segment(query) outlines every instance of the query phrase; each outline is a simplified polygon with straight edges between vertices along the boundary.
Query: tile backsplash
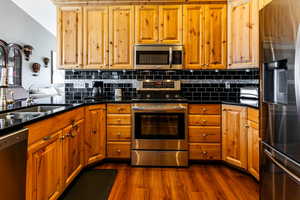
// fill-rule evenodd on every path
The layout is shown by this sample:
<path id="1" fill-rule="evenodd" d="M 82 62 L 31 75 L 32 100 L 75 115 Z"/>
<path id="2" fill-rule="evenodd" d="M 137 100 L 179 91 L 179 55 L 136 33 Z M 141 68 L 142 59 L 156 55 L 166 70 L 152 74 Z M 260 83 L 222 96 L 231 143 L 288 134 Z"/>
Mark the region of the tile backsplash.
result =
<path id="1" fill-rule="evenodd" d="M 164 80 L 168 79 L 173 80 L 182 80 L 182 95 L 189 100 L 198 100 L 207 102 L 230 101 L 234 101 L 238 99 L 239 95 L 239 88 L 247 86 L 258 86 L 259 82 L 259 70 L 255 69 L 246 69 L 244 70 L 171 70 L 167 71 L 157 70 L 137 70 L 105 71 L 99 70 L 89 71 L 67 70 L 65 73 L 65 83 L 66 101 L 69 103 L 77 103 L 82 101 L 86 97 L 91 97 L 92 93 L 92 86 L 94 81 L 104 81 L 104 94 L 107 99 L 112 99 L 114 94 L 114 89 L 119 88 L 123 88 L 123 98 L 129 100 L 137 96 L 136 86 L 138 81 L 147 79 L 156 80 Z"/>

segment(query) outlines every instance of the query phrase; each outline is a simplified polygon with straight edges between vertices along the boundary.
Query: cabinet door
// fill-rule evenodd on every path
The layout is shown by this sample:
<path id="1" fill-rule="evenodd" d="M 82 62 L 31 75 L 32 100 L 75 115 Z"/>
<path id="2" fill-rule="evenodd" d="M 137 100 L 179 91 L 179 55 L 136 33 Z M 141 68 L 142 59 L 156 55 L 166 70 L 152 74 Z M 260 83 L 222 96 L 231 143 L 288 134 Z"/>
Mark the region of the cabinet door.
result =
<path id="1" fill-rule="evenodd" d="M 227 9 L 226 11 L 227 6 L 224 4 L 212 4 L 206 6 L 205 21 L 205 60 L 206 68 L 215 69 L 225 69 L 227 66 Z"/>
<path id="2" fill-rule="evenodd" d="M 134 33 L 134 6 L 111 6 L 109 9 L 109 67 L 111 69 L 129 69 L 133 68 L 133 55 Z"/>
<path id="3" fill-rule="evenodd" d="M 81 68 L 83 63 L 82 62 L 82 11 L 81 7 L 59 7 L 58 10 L 58 35 L 57 33 L 58 39 L 58 62 L 61 68 Z"/>
<path id="4" fill-rule="evenodd" d="M 223 106 L 222 121 L 222 156 L 223 160 L 231 164 L 241 168 L 247 169 L 247 131 L 246 127 L 247 123 L 247 108 L 243 107 L 235 106 Z"/>
<path id="5" fill-rule="evenodd" d="M 108 68 L 108 8 L 104 6 L 105 7 L 99 7 L 85 7 L 84 10 L 84 48 L 83 52 L 84 58 L 84 68 L 89 69 L 99 69 Z"/>
<path id="6" fill-rule="evenodd" d="M 205 30 L 204 26 L 205 12 L 205 6 L 197 5 L 185 5 L 184 7 L 183 16 L 184 14 L 183 23 L 183 42 L 185 49 L 185 68 L 190 69 L 200 69 L 200 68 L 205 66 L 204 51 L 204 34 Z"/>
<path id="7" fill-rule="evenodd" d="M 259 126 L 258 124 L 251 121 L 248 121 L 248 170 L 258 181 L 259 179 L 259 149 L 260 144 L 259 131 Z"/>
<path id="8" fill-rule="evenodd" d="M 159 25 L 160 23 L 159 32 L 159 37 L 160 43 L 175 44 L 182 44 L 182 6 L 180 5 L 166 5 L 164 6 L 159 6 Z"/>
<path id="9" fill-rule="evenodd" d="M 101 160 L 105 158 L 106 150 L 106 106 L 104 105 L 98 105 L 96 106 L 91 106 L 87 107 L 86 118 L 86 125 L 85 140 L 84 144 L 85 154 L 85 159 L 87 164 L 90 164 L 97 161 Z"/>
<path id="10" fill-rule="evenodd" d="M 228 8 L 228 56 L 229 68 L 241 68 L 258 67 L 259 63 L 259 34 L 258 30 L 259 22 L 258 17 L 259 13 L 258 8 L 258 0 L 237 0 L 229 3 Z"/>
<path id="11" fill-rule="evenodd" d="M 136 6 L 135 9 L 135 43 L 140 44 L 151 44 L 158 43 L 158 23 L 159 25 L 158 16 L 158 6 L 156 5 L 149 5 L 145 6 Z"/>
<path id="12" fill-rule="evenodd" d="M 64 139 L 63 146 L 63 174 L 64 186 L 65 186 L 69 185 L 72 180 L 73 180 L 83 167 L 83 162 L 81 150 L 82 146 L 81 140 L 83 135 L 84 127 L 84 120 L 81 120 L 67 127 L 63 130 Z"/>
<path id="13" fill-rule="evenodd" d="M 27 175 L 27 189 L 26 200 L 52 200 L 57 199 L 61 191 L 62 179 L 61 175 L 62 163 L 61 154 L 62 143 L 61 141 L 62 131 L 60 131 L 48 137 L 44 137 L 42 140 L 35 143 L 29 147 L 28 152 Z"/>

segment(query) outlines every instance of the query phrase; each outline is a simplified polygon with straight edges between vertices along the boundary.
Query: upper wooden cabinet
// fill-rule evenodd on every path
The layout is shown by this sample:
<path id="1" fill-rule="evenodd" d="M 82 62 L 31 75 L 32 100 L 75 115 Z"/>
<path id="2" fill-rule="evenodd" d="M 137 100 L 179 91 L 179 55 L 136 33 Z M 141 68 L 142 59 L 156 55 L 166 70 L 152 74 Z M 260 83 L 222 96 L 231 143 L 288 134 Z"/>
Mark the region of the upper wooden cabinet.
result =
<path id="1" fill-rule="evenodd" d="M 222 112 L 222 159 L 227 162 L 238 167 L 245 169 L 248 167 L 247 158 L 248 151 L 247 146 L 247 108 L 245 107 L 227 105 L 223 105 Z"/>
<path id="2" fill-rule="evenodd" d="M 159 41 L 159 36 L 158 32 L 159 24 L 159 13 L 158 6 L 156 5 L 148 5 L 144 6 L 136 6 L 135 9 L 135 43 L 142 44 L 149 44 L 158 43 Z"/>
<path id="3" fill-rule="evenodd" d="M 84 46 L 83 50 L 83 54 L 84 68 L 89 69 L 95 69 L 108 68 L 108 52 L 109 54 L 108 47 L 108 9 L 106 6 L 100 7 L 94 6 L 92 7 L 84 7 L 84 13 L 83 46 Z"/>
<path id="4" fill-rule="evenodd" d="M 58 10 L 58 32 L 57 37 L 58 45 L 58 59 L 59 67 L 67 69 L 68 68 L 80 68 L 83 66 L 82 55 L 82 7 L 59 7 Z"/>
<path id="5" fill-rule="evenodd" d="M 223 69 L 227 68 L 227 10 L 227 6 L 224 4 L 211 4 L 206 6 L 205 21 L 205 63 L 207 66 L 207 68 L 216 69 Z"/>
<path id="6" fill-rule="evenodd" d="M 155 44 L 159 43 L 170 44 L 182 44 L 182 5 L 166 5 L 162 6 L 154 5 L 147 5 L 143 6 L 135 6 L 135 43 L 142 44 Z"/>
<path id="7" fill-rule="evenodd" d="M 184 34 L 183 37 L 183 41 L 185 48 L 185 68 L 190 69 L 225 69 L 227 66 L 227 25 L 226 4 L 211 4 L 209 5 L 185 5 L 184 8 L 183 30 Z"/>
<path id="8" fill-rule="evenodd" d="M 106 150 L 106 105 L 95 105 L 91 106 L 86 107 L 86 128 L 84 141 L 85 159 L 86 164 L 90 164 L 101 160 L 105 158 Z"/>
<path id="9" fill-rule="evenodd" d="M 183 41 L 185 49 L 185 68 L 190 69 L 199 69 L 204 67 L 205 65 L 205 57 L 204 50 L 205 45 L 204 41 L 205 23 L 205 6 L 201 5 L 185 5 L 184 8 L 184 12 L 183 10 L 184 15 L 183 24 L 184 24 L 183 31 Z"/>
<path id="10" fill-rule="evenodd" d="M 160 43 L 175 44 L 182 44 L 182 6 L 180 5 L 167 5 L 163 6 L 159 6 L 159 37 Z"/>
<path id="11" fill-rule="evenodd" d="M 229 68 L 240 68 L 259 67 L 259 18 L 258 0 L 237 0 L 235 1 L 229 2 L 228 7 L 228 56 Z"/>
<path id="12" fill-rule="evenodd" d="M 111 6 L 109 9 L 109 69 L 129 69 L 133 68 L 133 56 L 134 34 L 134 6 Z"/>

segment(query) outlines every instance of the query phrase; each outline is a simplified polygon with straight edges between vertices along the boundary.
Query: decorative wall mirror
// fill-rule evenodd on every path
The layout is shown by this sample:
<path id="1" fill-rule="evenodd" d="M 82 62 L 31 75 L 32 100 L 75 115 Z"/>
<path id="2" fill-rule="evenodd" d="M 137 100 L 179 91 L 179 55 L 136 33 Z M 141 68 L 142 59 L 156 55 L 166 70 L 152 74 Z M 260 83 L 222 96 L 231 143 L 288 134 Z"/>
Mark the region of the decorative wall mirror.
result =
<path id="1" fill-rule="evenodd" d="M 12 44 L 8 45 L 8 63 L 7 61 L 8 67 L 8 84 L 12 86 L 16 86 L 17 87 L 22 85 L 22 80 L 21 76 L 22 72 L 22 47 L 19 45 L 15 44 Z"/>

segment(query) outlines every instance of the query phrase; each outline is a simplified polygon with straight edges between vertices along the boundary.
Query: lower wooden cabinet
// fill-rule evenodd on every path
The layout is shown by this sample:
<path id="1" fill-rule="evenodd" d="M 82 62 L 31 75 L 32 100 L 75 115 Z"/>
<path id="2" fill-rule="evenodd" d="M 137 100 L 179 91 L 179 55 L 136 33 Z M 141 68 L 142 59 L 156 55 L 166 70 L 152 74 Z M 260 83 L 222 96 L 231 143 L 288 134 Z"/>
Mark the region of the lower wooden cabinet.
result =
<path id="1" fill-rule="evenodd" d="M 26 200 L 56 200 L 62 192 L 66 188 L 82 169 L 84 165 L 83 161 L 82 144 L 84 129 L 84 118 L 82 109 L 76 109 L 78 110 L 71 111 L 28 126 L 30 138 L 29 139 L 27 166 Z M 44 135 L 38 141 L 39 135 Z M 52 129 L 48 127 L 55 124 L 58 126 L 52 126 Z M 62 121 L 56 121 L 60 119 L 66 124 L 63 125 Z M 73 114 L 77 112 L 77 116 Z"/>
<path id="2" fill-rule="evenodd" d="M 62 166 L 62 131 L 58 131 L 50 136 L 48 136 L 37 142 L 29 147 L 28 151 L 28 155 L 27 168 L 26 200 L 48 200 L 57 199 L 60 194 L 62 183 L 62 172 L 61 174 Z"/>
<path id="3" fill-rule="evenodd" d="M 82 151 L 82 141 L 84 130 L 84 120 L 81 120 L 67 127 L 63 130 L 63 141 L 64 139 L 62 152 L 63 158 L 63 174 L 64 186 L 66 186 L 70 184 L 72 180 L 76 177 L 83 167 L 83 155 L 81 149 Z"/>
<path id="4" fill-rule="evenodd" d="M 108 158 L 114 158 L 129 159 L 130 157 L 130 151 L 131 143 L 129 142 L 108 142 L 108 150 L 107 154 Z"/>
<path id="5" fill-rule="evenodd" d="M 260 143 L 259 128 L 259 124 L 249 120 L 248 123 L 248 170 L 250 174 L 254 176 L 258 181 L 259 179 L 259 168 L 260 164 L 259 161 Z"/>
<path id="6" fill-rule="evenodd" d="M 189 146 L 189 158 L 192 160 L 221 160 L 221 145 L 219 144 L 208 144 L 194 143 L 190 143 Z"/>
<path id="7" fill-rule="evenodd" d="M 223 105 L 222 118 L 222 159 L 226 162 L 238 167 L 245 169 L 247 169 L 247 156 L 248 152 L 247 145 L 247 107 L 236 106 L 228 105 Z"/>
<path id="8" fill-rule="evenodd" d="M 101 160 L 105 158 L 106 152 L 106 106 L 105 104 L 103 105 L 98 105 L 88 106 L 86 109 L 86 126 L 84 140 L 84 144 L 85 164 L 90 164 Z"/>

